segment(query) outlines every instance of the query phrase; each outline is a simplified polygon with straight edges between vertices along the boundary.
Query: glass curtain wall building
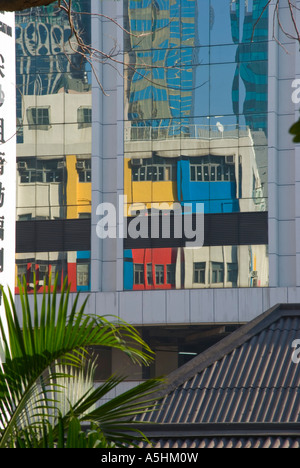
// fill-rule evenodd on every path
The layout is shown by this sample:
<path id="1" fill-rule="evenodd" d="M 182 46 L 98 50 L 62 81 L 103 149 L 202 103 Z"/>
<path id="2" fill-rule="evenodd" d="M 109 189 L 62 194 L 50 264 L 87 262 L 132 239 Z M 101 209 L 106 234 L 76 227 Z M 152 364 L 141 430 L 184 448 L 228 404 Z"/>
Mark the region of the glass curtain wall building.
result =
<path id="1" fill-rule="evenodd" d="M 28 290 L 32 291 L 36 280 L 37 291 L 42 290 L 44 279 L 52 272 L 53 279 L 58 273 L 60 283 L 67 274 L 73 291 L 90 289 L 90 230 L 91 208 L 91 171 L 92 99 L 91 72 L 87 61 L 77 53 L 74 41 L 69 41 L 71 32 L 67 17 L 54 6 L 30 9 L 16 14 L 17 88 L 17 212 L 16 281 L 26 275 Z M 73 7 L 76 12 L 75 25 L 82 33 L 84 40 L 89 44 L 91 35 L 90 0 L 73 1 Z"/>
<path id="2" fill-rule="evenodd" d="M 73 1 L 77 25 L 95 48 L 114 53 L 112 65 L 93 62 L 107 96 L 102 93 L 88 61 L 79 56 L 69 43 L 70 32 L 67 19 L 55 8 L 36 8 L 16 15 L 18 149 L 17 176 L 17 233 L 16 278 L 26 275 L 28 291 L 33 291 L 35 272 L 38 292 L 48 274 L 58 272 L 60 281 L 68 274 L 73 292 L 84 291 L 81 297 L 90 296 L 86 312 L 118 316 L 137 327 L 156 354 L 156 361 L 150 373 L 131 367 L 118 355 L 105 350 L 105 373 L 125 370 L 132 380 L 141 380 L 150 375 L 165 375 L 233 330 L 278 303 L 296 303 L 300 301 L 299 179 L 298 148 L 287 131 L 299 116 L 299 103 L 292 102 L 293 84 L 299 73 L 299 45 L 275 30 L 288 54 L 273 39 L 273 9 L 264 10 L 265 0 L 171 0 Z M 200 204 L 204 211 L 204 246 L 191 246 L 185 236 L 174 237 L 172 230 L 186 207 L 190 208 L 189 220 L 196 221 Z M 97 235 L 98 222 L 106 217 L 97 213 L 98 206 L 108 201 L 115 209 L 117 228 L 128 226 L 127 237 L 101 238 Z M 130 228 L 145 218 L 150 225 L 155 217 L 170 220 L 171 231 L 167 237 L 160 229 L 156 237 L 134 236 Z M 288 8 L 280 11 L 283 23 L 288 28 Z M 92 9 L 95 16 L 86 15 Z M 121 30 L 109 17 L 121 25 Z"/>
<path id="3" fill-rule="evenodd" d="M 139 211 L 150 214 L 154 210 L 161 215 L 172 213 L 175 206 L 188 207 L 195 215 L 198 204 L 203 204 L 205 221 L 205 241 L 203 247 L 187 247 L 184 239 L 165 238 L 161 236 L 157 239 L 132 239 L 128 236 L 124 243 L 124 290 L 259 287 L 268 287 L 268 232 L 267 222 L 268 200 L 267 130 L 268 114 L 268 10 L 263 11 L 264 0 L 192 0 L 126 0 L 123 7 L 124 25 L 129 34 L 124 35 L 125 60 L 130 64 L 124 68 L 124 192 L 126 199 L 125 214 L 129 223 Z M 80 55 L 70 40 L 70 30 L 66 16 L 54 7 L 29 9 L 16 15 L 18 155 L 17 172 L 17 234 L 16 279 L 26 275 L 29 291 L 33 288 L 34 273 L 38 287 L 42 288 L 44 278 L 51 272 L 70 277 L 73 290 L 90 290 L 91 210 L 92 76 L 88 61 Z M 90 0 L 74 2 L 76 27 L 82 31 L 86 42 L 91 42 Z"/>
<path id="4" fill-rule="evenodd" d="M 193 214 L 197 213 L 197 204 L 202 203 L 204 208 L 205 238 L 203 247 L 188 248 L 184 240 L 160 238 L 155 240 L 126 238 L 124 245 L 124 290 L 135 290 L 249 287 L 265 287 L 269 285 L 268 256 L 268 191 L 267 187 L 268 175 L 267 153 L 268 135 L 268 11 L 264 10 L 265 2 L 260 0 L 129 0 L 125 9 L 125 27 L 131 34 L 125 36 L 125 47 L 130 63 L 124 81 L 124 191 L 128 205 L 125 211 L 129 222 L 138 214 L 157 210 L 163 216 L 174 210 L 174 206 L 190 206 Z"/>

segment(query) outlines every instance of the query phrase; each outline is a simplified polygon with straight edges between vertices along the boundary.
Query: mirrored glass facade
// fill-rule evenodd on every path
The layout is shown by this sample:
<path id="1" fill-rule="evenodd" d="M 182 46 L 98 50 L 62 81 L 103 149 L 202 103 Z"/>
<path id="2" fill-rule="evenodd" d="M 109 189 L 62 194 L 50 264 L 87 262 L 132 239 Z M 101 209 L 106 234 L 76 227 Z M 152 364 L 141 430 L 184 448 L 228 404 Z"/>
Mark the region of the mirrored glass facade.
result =
<path id="1" fill-rule="evenodd" d="M 138 208 L 150 217 L 152 210 L 159 210 L 163 215 L 177 207 L 189 207 L 192 214 L 196 215 L 199 204 L 203 205 L 205 228 L 204 248 L 187 247 L 183 239 L 177 243 L 162 236 L 158 239 L 126 239 L 124 245 L 124 290 L 243 287 L 268 287 L 268 194 L 267 190 L 268 172 L 267 155 L 268 133 L 268 13 L 263 0 L 145 0 L 129 0 L 125 4 L 125 27 L 132 34 L 125 34 L 125 50 L 130 66 L 125 69 L 124 92 L 124 193 L 127 197 L 125 211 L 128 221 L 134 219 Z"/>
<path id="2" fill-rule="evenodd" d="M 90 229 L 91 207 L 91 148 L 92 126 L 92 97 L 91 70 L 86 59 L 76 52 L 76 47 L 73 40 L 69 41 L 71 32 L 67 17 L 54 6 L 30 9 L 16 14 L 17 94 L 17 228 L 16 279 L 25 275 L 29 291 L 33 289 L 35 275 L 37 289 L 41 288 L 45 277 L 51 272 L 59 276 L 60 283 L 67 274 L 72 286 L 72 291 L 89 289 L 90 279 L 90 241 L 82 242 L 82 233 Z M 84 41 L 90 43 L 91 37 L 90 0 L 74 0 L 73 5 L 76 28 L 81 31 Z M 23 240 L 30 237 L 31 245 Z"/>

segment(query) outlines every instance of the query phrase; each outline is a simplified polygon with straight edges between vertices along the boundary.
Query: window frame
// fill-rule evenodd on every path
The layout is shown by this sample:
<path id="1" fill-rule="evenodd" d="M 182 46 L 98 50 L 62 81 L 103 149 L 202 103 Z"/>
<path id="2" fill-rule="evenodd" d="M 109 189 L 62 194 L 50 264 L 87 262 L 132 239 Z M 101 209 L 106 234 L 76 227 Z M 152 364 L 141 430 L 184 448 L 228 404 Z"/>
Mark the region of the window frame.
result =
<path id="1" fill-rule="evenodd" d="M 51 110 L 50 106 L 31 106 L 26 109 L 26 112 L 28 124 L 28 129 L 31 130 L 49 130 L 51 127 L 51 119 L 50 110 Z M 47 115 L 41 115 L 40 117 L 39 113 L 45 114 L 43 113 L 47 110 Z"/>
<path id="2" fill-rule="evenodd" d="M 172 263 L 173 264 L 167 264 L 166 267 L 166 284 L 169 285 L 175 285 L 176 283 L 176 264 Z"/>
<path id="3" fill-rule="evenodd" d="M 77 110 L 77 117 L 78 129 L 90 128 L 92 125 L 92 107 L 90 106 L 80 106 Z M 85 115 L 86 113 L 87 110 L 87 115 Z"/>
<path id="4" fill-rule="evenodd" d="M 228 164 L 225 160 L 225 156 L 214 156 L 208 155 L 201 157 L 196 158 L 196 162 L 193 158 L 190 162 L 190 182 L 236 182 L 235 169 L 235 164 Z"/>
<path id="5" fill-rule="evenodd" d="M 194 262 L 193 265 L 193 283 L 196 284 L 206 284 L 206 262 Z M 204 275 L 203 282 L 201 277 L 203 274 Z"/>
<path id="6" fill-rule="evenodd" d="M 165 266 L 162 264 L 156 264 L 155 267 L 155 283 L 160 286 L 165 284 Z"/>
<path id="7" fill-rule="evenodd" d="M 141 286 L 145 285 L 145 279 L 144 272 L 145 274 L 144 264 L 134 263 L 133 273 L 134 279 L 134 285 Z M 138 280 L 138 281 L 135 280 L 139 279 Z"/>
<path id="8" fill-rule="evenodd" d="M 225 272 L 224 262 L 213 262 L 212 260 L 211 265 L 211 284 L 224 284 Z M 216 275 L 216 280 L 214 280 L 214 275 Z"/>

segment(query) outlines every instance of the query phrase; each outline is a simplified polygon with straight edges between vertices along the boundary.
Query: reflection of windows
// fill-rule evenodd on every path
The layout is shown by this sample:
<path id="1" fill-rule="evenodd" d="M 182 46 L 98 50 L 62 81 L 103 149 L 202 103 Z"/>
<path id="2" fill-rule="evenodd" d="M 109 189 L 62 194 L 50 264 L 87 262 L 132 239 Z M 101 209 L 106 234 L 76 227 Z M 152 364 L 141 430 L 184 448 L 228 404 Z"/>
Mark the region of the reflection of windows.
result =
<path id="1" fill-rule="evenodd" d="M 18 216 L 18 220 L 21 221 L 28 221 L 32 219 L 32 213 L 27 213 L 29 214 L 23 214 Z"/>
<path id="2" fill-rule="evenodd" d="M 132 170 L 132 181 L 176 181 L 177 173 L 177 169 L 176 162 L 165 160 L 161 158 L 148 159 L 140 160 L 132 160 L 131 164 Z"/>
<path id="3" fill-rule="evenodd" d="M 89 263 L 77 263 L 77 286 L 89 286 Z"/>
<path id="4" fill-rule="evenodd" d="M 27 118 L 29 127 L 27 127 L 31 130 L 48 130 L 50 127 L 50 107 L 31 107 L 27 109 Z"/>
<path id="5" fill-rule="evenodd" d="M 142 264 L 134 264 L 134 284 L 137 285 L 143 285 L 144 283 L 144 265 Z"/>
<path id="6" fill-rule="evenodd" d="M 20 160 L 17 165 L 20 176 L 20 183 L 34 183 L 36 182 L 45 183 L 61 182 L 63 181 L 64 167 L 64 163 L 63 159 L 58 159 L 44 160 L 33 158 L 25 159 Z"/>
<path id="7" fill-rule="evenodd" d="M 63 270 L 63 263 L 61 262 L 59 263 L 52 263 L 51 266 L 51 283 L 53 286 L 56 278 L 56 276 L 58 276 L 58 286 L 62 285 L 61 284 L 61 278 Z"/>
<path id="8" fill-rule="evenodd" d="M 22 285 L 23 283 L 23 279 L 24 275 L 26 279 L 27 274 L 27 263 L 25 264 L 18 264 L 17 267 L 17 273 L 18 281 L 20 281 Z M 18 287 L 18 282 L 17 285 Z"/>
<path id="9" fill-rule="evenodd" d="M 148 285 L 153 285 L 153 279 L 152 264 L 150 263 L 148 264 L 147 265 L 147 281 Z"/>
<path id="10" fill-rule="evenodd" d="M 48 278 L 49 268 L 48 264 L 38 264 L 38 273 L 39 285 L 43 285 L 44 284 L 44 280 L 46 280 L 46 284 L 48 282 Z"/>
<path id="11" fill-rule="evenodd" d="M 193 158 L 193 159 L 190 165 L 190 179 L 192 182 L 213 181 L 228 181 L 235 182 L 235 171 L 234 158 L 232 157 L 226 157 L 228 158 L 222 157 L 205 156 L 198 158 Z M 233 162 L 228 162 L 231 161 L 231 158 Z"/>
<path id="12" fill-rule="evenodd" d="M 204 262 L 198 262 L 194 263 L 194 278 L 193 282 L 196 283 L 201 284 L 205 284 L 205 277 L 206 263 Z"/>
<path id="13" fill-rule="evenodd" d="M 161 285 L 164 284 L 164 265 L 156 265 L 155 268 L 156 283 L 157 285 Z"/>
<path id="14" fill-rule="evenodd" d="M 227 263 L 227 280 L 228 282 L 237 283 L 238 275 L 238 267 L 237 263 Z"/>
<path id="15" fill-rule="evenodd" d="M 92 108 L 90 107 L 80 107 L 79 109 L 78 107 L 77 114 L 78 128 L 86 128 L 91 127 L 92 123 Z"/>
<path id="16" fill-rule="evenodd" d="M 167 267 L 167 284 L 170 285 L 175 285 L 175 274 L 176 268 L 175 264 L 168 264 Z"/>
<path id="17" fill-rule="evenodd" d="M 91 159 L 79 159 L 81 160 L 77 160 L 76 167 L 78 172 L 79 182 L 84 183 L 91 182 Z"/>
<path id="18" fill-rule="evenodd" d="M 223 283 L 224 281 L 224 263 L 216 262 L 212 262 L 211 265 L 211 278 L 212 278 L 211 282 L 214 283 Z"/>
<path id="19" fill-rule="evenodd" d="M 24 132 L 23 121 L 22 119 L 17 117 L 17 144 L 21 144 L 24 143 Z"/>
<path id="20" fill-rule="evenodd" d="M 78 216 L 79 219 L 90 219 L 91 217 L 91 213 L 79 213 Z"/>

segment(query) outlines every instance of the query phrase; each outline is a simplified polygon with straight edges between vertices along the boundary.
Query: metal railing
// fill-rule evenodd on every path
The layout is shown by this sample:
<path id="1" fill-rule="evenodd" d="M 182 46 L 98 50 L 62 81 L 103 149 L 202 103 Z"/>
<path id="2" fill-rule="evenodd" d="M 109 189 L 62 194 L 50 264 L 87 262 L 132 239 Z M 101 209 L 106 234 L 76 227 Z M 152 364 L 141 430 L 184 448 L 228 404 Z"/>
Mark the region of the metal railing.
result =
<path id="1" fill-rule="evenodd" d="M 249 127 L 245 126 L 231 125 L 198 125 L 177 125 L 153 127 L 152 126 L 136 127 L 125 128 L 124 131 L 125 141 L 139 141 L 162 140 L 185 139 L 214 140 L 219 139 L 237 139 L 243 137 L 250 137 L 251 133 Z"/>

